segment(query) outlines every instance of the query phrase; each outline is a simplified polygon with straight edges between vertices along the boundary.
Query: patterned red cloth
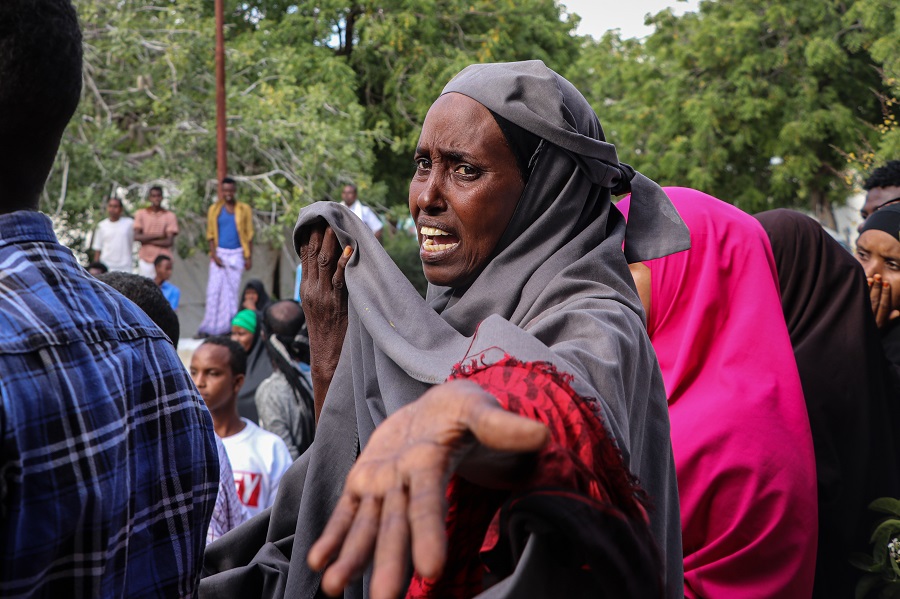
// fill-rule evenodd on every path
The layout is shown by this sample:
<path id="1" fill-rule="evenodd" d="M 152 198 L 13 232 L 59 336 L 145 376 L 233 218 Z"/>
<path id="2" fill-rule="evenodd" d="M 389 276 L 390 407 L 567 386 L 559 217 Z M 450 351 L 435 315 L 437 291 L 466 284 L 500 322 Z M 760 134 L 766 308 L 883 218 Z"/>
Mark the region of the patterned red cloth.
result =
<path id="1" fill-rule="evenodd" d="M 448 509 L 447 526 L 449 559 L 442 576 L 436 580 L 427 580 L 415 573 L 407 594 L 407 599 L 424 599 L 472 597 L 482 591 L 485 568 L 479 557 L 480 552 L 488 550 L 496 544 L 498 533 L 497 513 L 512 493 L 550 487 L 570 489 L 588 496 L 595 500 L 613 505 L 629 517 L 647 522 L 647 515 L 642 503 L 644 496 L 625 466 L 617 448 L 604 427 L 597 400 L 578 396 L 570 386 L 571 375 L 560 373 L 550 364 L 537 362 L 522 363 L 507 355 L 502 361 L 483 366 L 475 360 L 456 366 L 450 380 L 464 378 L 477 383 L 496 398 L 506 410 L 542 422 L 551 430 L 551 442 L 538 454 L 536 465 L 518 487 L 512 491 L 487 489 L 455 476 L 450 481 L 447 492 Z"/>

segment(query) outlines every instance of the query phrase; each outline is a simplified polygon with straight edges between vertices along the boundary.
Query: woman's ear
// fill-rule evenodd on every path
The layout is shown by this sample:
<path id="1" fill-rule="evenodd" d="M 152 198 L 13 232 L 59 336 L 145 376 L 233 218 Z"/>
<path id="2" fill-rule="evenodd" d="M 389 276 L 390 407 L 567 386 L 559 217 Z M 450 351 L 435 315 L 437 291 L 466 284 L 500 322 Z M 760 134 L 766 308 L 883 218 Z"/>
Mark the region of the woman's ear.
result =
<path id="1" fill-rule="evenodd" d="M 652 294 L 651 275 L 653 271 L 642 262 L 637 262 L 629 265 L 629 269 L 634 280 L 637 291 L 645 312 L 647 322 L 649 323 L 651 310 L 651 298 Z"/>

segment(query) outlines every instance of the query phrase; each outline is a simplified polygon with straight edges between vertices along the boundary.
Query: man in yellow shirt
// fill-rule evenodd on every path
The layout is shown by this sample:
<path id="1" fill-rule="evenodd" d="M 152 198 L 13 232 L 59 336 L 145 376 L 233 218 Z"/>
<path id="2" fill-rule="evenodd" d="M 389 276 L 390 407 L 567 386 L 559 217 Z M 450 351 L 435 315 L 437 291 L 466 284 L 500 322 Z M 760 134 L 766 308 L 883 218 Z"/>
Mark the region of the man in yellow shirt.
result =
<path id="1" fill-rule="evenodd" d="M 226 334 L 230 332 L 231 320 L 238 310 L 238 294 L 242 271 L 252 267 L 252 241 L 254 233 L 251 207 L 247 204 L 236 200 L 236 184 L 232 178 L 224 178 L 221 185 L 222 197 L 210 207 L 208 213 L 207 238 L 209 243 L 210 267 L 206 298 L 206 309 L 204 318 L 198 330 L 198 337 Z"/>

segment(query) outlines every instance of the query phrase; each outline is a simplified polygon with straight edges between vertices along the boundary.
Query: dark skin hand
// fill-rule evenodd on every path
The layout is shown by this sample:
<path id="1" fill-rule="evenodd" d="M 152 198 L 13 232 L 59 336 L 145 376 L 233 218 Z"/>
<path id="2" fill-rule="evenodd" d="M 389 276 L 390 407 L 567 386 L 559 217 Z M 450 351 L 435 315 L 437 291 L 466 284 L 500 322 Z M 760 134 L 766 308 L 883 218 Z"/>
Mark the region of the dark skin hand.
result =
<path id="1" fill-rule="evenodd" d="M 348 296 L 344 281 L 345 267 L 352 254 L 352 249 L 349 245 L 341 251 L 340 245 L 333 231 L 323 222 L 306 229 L 301 233 L 301 243 L 300 256 L 303 274 L 300 291 L 303 308 L 306 315 L 310 345 L 311 372 L 314 393 L 315 417 L 317 422 L 327 393 L 336 370 L 348 324 Z"/>
<path id="2" fill-rule="evenodd" d="M 892 292 L 890 283 L 882 279 L 881 274 L 876 274 L 872 277 L 868 277 L 867 280 L 869 287 L 871 304 L 878 328 L 882 328 L 891 322 L 900 317 L 900 310 L 892 310 L 891 306 L 892 302 Z"/>
<path id="3" fill-rule="evenodd" d="M 495 488 L 511 488 L 533 462 L 534 455 L 549 442 L 549 431 L 543 424 L 505 411 L 494 397 L 473 382 L 456 380 L 432 388 L 419 399 L 394 413 L 377 428 L 349 474 L 341 497 L 323 533 L 308 553 L 308 565 L 316 571 L 325 570 L 321 587 L 328 595 L 339 595 L 349 582 L 361 576 L 369 563 L 375 561 L 369 592 L 372 599 L 395 599 L 408 582 L 407 572 L 410 550 L 416 571 L 427 579 L 439 577 L 447 560 L 446 514 L 445 491 L 450 476 L 455 472 L 479 484 Z"/>

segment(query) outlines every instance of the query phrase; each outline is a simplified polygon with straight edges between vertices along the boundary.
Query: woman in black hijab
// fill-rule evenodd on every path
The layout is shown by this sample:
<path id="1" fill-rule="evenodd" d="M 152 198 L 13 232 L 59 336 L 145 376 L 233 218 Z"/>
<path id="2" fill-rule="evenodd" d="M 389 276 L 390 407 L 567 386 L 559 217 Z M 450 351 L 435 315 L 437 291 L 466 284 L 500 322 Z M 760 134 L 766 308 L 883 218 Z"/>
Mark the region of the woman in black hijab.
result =
<path id="1" fill-rule="evenodd" d="M 270 298 L 261 280 L 257 279 L 250 279 L 247 283 L 242 293 L 240 300 L 241 309 L 249 309 L 258 312 L 260 318 L 271 302 Z"/>
<path id="2" fill-rule="evenodd" d="M 855 259 L 827 234 L 816 221 L 798 212 L 780 209 L 756 215 L 770 238 L 779 279 L 783 308 L 809 413 L 816 460 L 819 509 L 819 532 L 814 597 L 851 597 L 861 573 L 848 563 L 851 552 L 865 551 L 876 518 L 866 509 L 870 501 L 883 496 L 897 497 L 900 490 L 897 453 L 893 436 L 897 423 L 895 409 L 897 397 L 890 397 L 888 374 L 869 300 L 865 274 Z"/>

